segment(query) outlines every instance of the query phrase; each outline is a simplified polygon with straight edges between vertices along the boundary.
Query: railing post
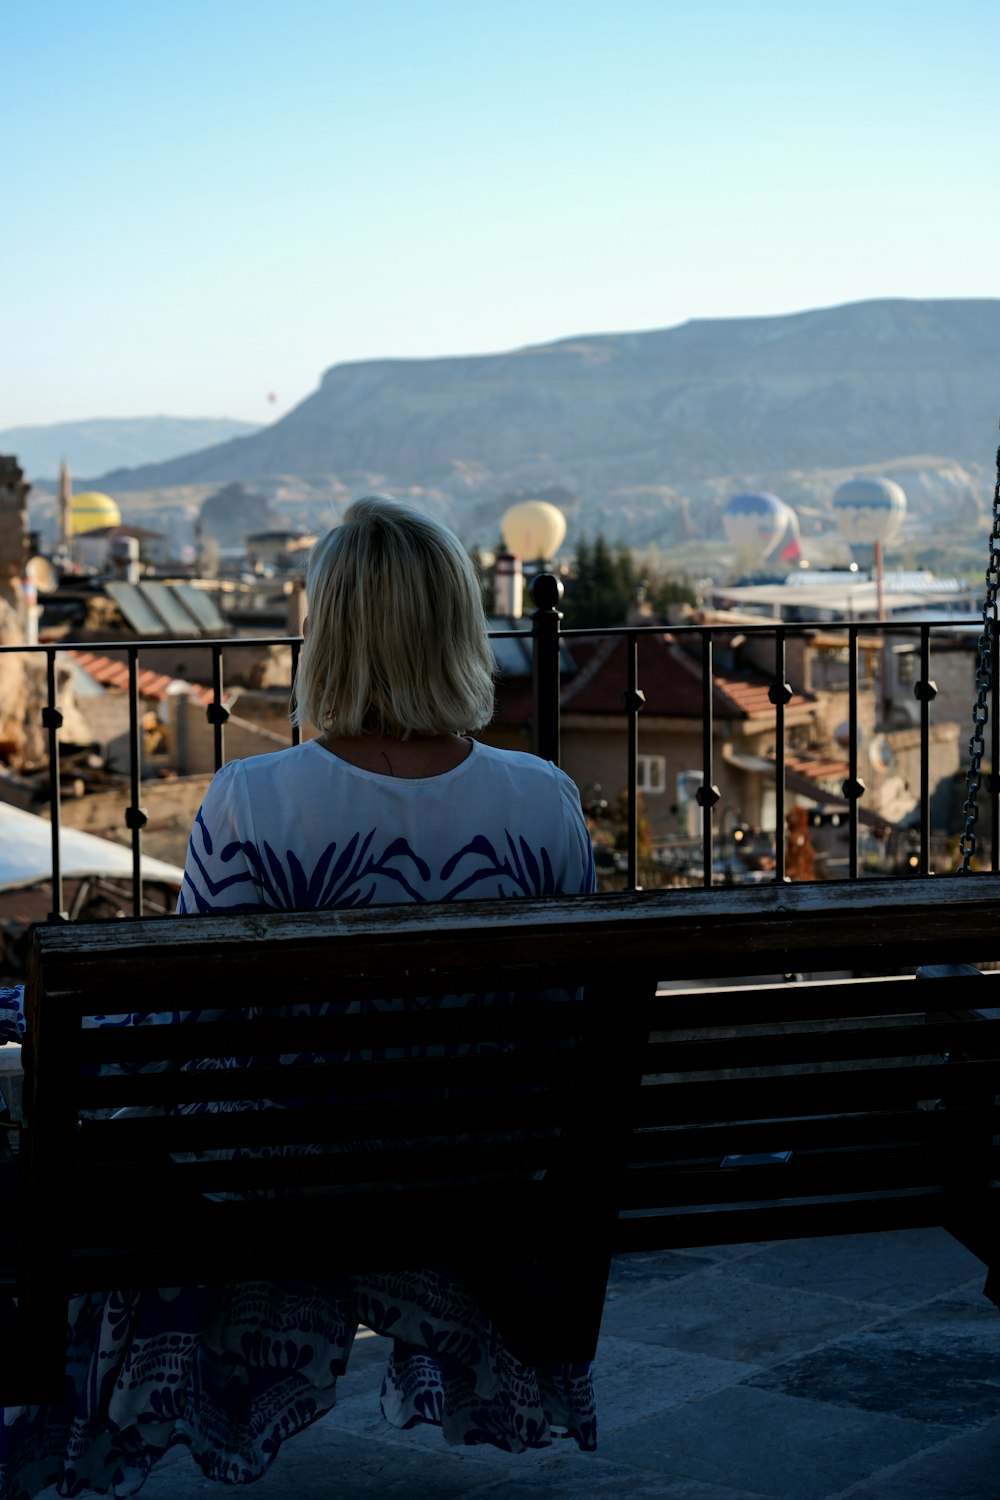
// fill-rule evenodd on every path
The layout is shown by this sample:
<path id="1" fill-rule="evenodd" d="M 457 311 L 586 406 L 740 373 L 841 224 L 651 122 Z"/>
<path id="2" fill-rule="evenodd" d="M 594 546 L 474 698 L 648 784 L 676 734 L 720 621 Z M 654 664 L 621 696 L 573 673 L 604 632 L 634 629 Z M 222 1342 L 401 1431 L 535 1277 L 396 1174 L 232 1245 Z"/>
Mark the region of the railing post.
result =
<path id="1" fill-rule="evenodd" d="M 859 878 L 859 801 L 865 790 L 865 783 L 858 775 L 858 626 L 853 624 L 848 627 L 849 649 L 849 740 L 848 753 L 849 773 L 842 785 L 842 793 L 849 806 L 849 862 L 848 877 L 853 880 Z"/>
<path id="2" fill-rule="evenodd" d="M 531 616 L 533 648 L 533 708 L 531 745 L 532 753 L 559 766 L 560 754 L 560 628 L 563 615 L 558 606 L 564 592 L 562 582 L 552 574 L 540 573 L 531 584 L 531 595 L 537 607 Z"/>
<path id="3" fill-rule="evenodd" d="M 47 702 L 40 717 L 48 736 L 48 772 L 51 826 L 52 868 L 52 908 L 47 919 L 54 922 L 67 921 L 69 916 L 64 907 L 60 846 L 61 808 L 61 796 L 58 733 L 64 718 L 58 707 L 56 683 L 56 655 L 54 647 L 46 651 L 47 681 Z"/>
<path id="4" fill-rule="evenodd" d="M 919 872 L 923 876 L 930 874 L 930 767 L 929 744 L 929 714 L 930 704 L 937 695 L 937 686 L 930 676 L 930 631 L 928 625 L 921 625 L 920 630 L 920 678 L 914 686 L 914 695 L 920 706 L 920 837 Z"/>
<path id="5" fill-rule="evenodd" d="M 703 782 L 696 792 L 695 799 L 703 813 L 703 883 L 706 888 L 712 887 L 714 857 L 713 834 L 713 810 L 720 799 L 720 791 L 713 781 L 714 725 L 714 670 L 712 630 L 703 630 L 702 635 L 702 729 Z"/>
<path id="6" fill-rule="evenodd" d="M 222 671 L 222 645 L 214 644 L 212 648 L 213 700 L 207 707 L 206 712 L 207 721 L 213 726 L 214 752 L 214 768 L 217 772 L 222 767 L 224 760 L 224 726 L 230 716 L 222 701 L 223 688 Z"/>
<path id="7" fill-rule="evenodd" d="M 128 646 L 129 698 L 130 776 L 130 789 L 131 801 L 125 812 L 125 822 L 131 834 L 133 869 L 133 916 L 142 917 L 141 840 L 141 831 L 148 820 L 146 810 L 140 805 L 141 783 L 141 748 L 137 678 L 138 666 L 138 647 Z"/>
<path id="8" fill-rule="evenodd" d="M 622 699 L 628 716 L 627 837 L 627 890 L 639 890 L 638 879 L 638 715 L 645 703 L 645 696 L 638 686 L 638 636 L 632 633 L 626 638 L 627 656 L 627 687 Z"/>
<path id="9" fill-rule="evenodd" d="M 293 638 L 291 642 L 291 682 L 293 695 L 295 690 L 302 644 L 301 639 Z M 298 746 L 301 742 L 301 728 L 298 722 L 293 722 L 291 726 L 291 745 Z"/>
<path id="10" fill-rule="evenodd" d="M 775 879 L 782 884 L 785 880 L 785 709 L 794 694 L 785 679 L 786 661 L 786 637 L 784 628 L 778 627 L 775 634 L 775 677 L 768 691 L 769 700 L 775 709 Z"/>

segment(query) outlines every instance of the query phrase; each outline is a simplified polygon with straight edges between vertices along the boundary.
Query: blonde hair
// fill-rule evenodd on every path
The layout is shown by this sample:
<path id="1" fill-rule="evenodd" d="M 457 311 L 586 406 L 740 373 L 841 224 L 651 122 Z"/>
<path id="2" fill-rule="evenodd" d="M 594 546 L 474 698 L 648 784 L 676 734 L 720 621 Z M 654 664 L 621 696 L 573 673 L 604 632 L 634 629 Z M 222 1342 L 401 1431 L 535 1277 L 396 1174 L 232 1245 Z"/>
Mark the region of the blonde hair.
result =
<path id="1" fill-rule="evenodd" d="M 347 510 L 340 525 L 318 542 L 311 553 L 306 580 L 308 623 L 293 696 L 293 719 L 348 736 L 380 732 L 405 739 L 414 734 L 463 733 L 481 728 L 492 718 L 494 665 L 476 571 L 458 539 L 443 525 L 399 502 L 376 496 L 356 500 Z"/>

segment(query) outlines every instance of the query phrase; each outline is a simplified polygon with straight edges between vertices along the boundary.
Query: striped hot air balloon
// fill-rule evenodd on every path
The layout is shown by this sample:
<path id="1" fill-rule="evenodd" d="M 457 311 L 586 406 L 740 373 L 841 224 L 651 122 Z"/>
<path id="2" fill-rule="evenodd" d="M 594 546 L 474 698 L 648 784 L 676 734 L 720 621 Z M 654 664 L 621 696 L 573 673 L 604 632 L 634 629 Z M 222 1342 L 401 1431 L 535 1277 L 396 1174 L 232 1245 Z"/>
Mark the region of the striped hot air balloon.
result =
<path id="1" fill-rule="evenodd" d="M 777 496 L 769 492 L 747 492 L 734 495 L 727 501 L 722 514 L 723 527 L 728 541 L 757 566 L 771 557 L 782 538 L 794 531 L 797 535 L 797 523 L 791 509 Z"/>
<path id="2" fill-rule="evenodd" d="M 898 533 L 906 511 L 906 496 L 901 487 L 893 481 L 880 478 L 854 478 L 841 485 L 834 494 L 832 505 L 834 514 L 846 540 L 853 545 L 871 546 L 876 542 L 887 543 L 892 541 Z"/>

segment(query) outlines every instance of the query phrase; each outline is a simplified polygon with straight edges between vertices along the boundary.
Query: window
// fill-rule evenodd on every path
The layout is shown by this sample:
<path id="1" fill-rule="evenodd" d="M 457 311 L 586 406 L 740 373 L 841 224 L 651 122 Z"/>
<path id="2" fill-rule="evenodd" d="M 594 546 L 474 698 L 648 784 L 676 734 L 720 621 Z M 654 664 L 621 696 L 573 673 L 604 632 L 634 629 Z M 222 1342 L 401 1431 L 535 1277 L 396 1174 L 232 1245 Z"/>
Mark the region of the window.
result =
<path id="1" fill-rule="evenodd" d="M 664 756 L 656 756 L 638 755 L 637 760 L 638 770 L 637 789 L 641 792 L 647 794 L 660 794 L 665 790 L 666 776 L 666 760 Z"/>

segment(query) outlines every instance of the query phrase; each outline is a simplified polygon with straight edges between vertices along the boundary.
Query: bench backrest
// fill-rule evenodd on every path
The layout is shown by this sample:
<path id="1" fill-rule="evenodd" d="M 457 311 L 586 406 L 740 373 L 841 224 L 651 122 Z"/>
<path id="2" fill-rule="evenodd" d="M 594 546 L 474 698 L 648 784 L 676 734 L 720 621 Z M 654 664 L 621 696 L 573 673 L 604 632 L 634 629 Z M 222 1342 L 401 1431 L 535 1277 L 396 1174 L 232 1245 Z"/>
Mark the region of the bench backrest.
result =
<path id="1" fill-rule="evenodd" d="M 998 1132 L 1000 1128 L 1000 1010 L 1000 975 L 967 974 L 798 982 L 666 992 L 644 1007 L 648 1032 L 641 1087 L 621 1183 L 616 1250 L 673 1247 L 944 1224 L 980 1254 L 987 1244 L 980 1232 L 994 1220 L 1000 1203 Z"/>
<path id="2" fill-rule="evenodd" d="M 583 1360 L 594 1354 L 610 1254 L 612 1155 L 623 1134 L 608 1128 L 595 1100 L 621 1120 L 626 1081 L 634 1088 L 638 1058 L 626 1059 L 610 1024 L 611 1010 L 598 980 L 581 987 L 584 969 L 538 953 L 525 961 L 519 904 L 510 902 L 486 941 L 470 942 L 461 906 L 413 923 L 400 908 L 371 913 L 81 924 L 37 931 L 29 972 L 24 1157 L 27 1203 L 22 1225 L 22 1297 L 35 1349 L 61 1347 L 66 1300 L 72 1289 L 205 1283 L 452 1265 L 473 1284 L 514 1350 L 534 1364 Z"/>

